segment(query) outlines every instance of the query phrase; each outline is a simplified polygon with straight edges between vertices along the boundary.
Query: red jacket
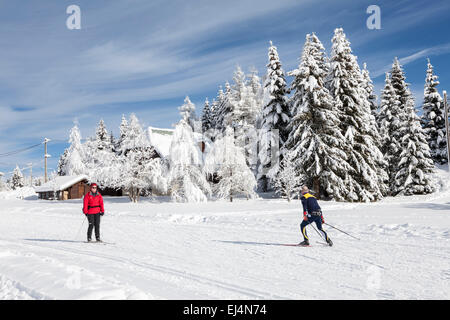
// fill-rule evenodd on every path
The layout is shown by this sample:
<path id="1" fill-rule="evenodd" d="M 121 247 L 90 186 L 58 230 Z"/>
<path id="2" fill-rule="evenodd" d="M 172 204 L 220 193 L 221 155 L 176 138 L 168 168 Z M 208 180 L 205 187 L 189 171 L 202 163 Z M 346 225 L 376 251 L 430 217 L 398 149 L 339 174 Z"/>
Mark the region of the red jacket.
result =
<path id="1" fill-rule="evenodd" d="M 83 213 L 86 214 L 93 214 L 104 213 L 104 208 L 103 199 L 100 193 L 97 192 L 94 196 L 91 192 L 88 192 L 84 197 Z"/>

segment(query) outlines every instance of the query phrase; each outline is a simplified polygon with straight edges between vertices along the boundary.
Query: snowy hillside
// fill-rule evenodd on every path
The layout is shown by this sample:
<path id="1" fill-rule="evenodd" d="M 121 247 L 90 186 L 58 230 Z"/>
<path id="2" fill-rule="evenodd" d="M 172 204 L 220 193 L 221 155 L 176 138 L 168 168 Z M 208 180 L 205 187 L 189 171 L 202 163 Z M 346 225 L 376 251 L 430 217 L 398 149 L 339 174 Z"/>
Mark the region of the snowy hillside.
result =
<path id="1" fill-rule="evenodd" d="M 297 243 L 302 239 L 299 230 L 301 205 L 297 199 L 292 202 L 274 199 L 243 200 L 238 198 L 233 202 L 209 202 L 205 204 L 183 204 L 171 202 L 164 198 L 146 199 L 134 205 L 126 198 L 105 198 L 106 213 L 102 221 L 102 237 L 111 244 L 85 244 L 86 221 L 79 232 L 84 219 L 81 213 L 81 200 L 57 201 L 45 201 L 29 195 L 22 200 L 0 194 L 0 299 L 278 299 L 450 299 L 450 189 L 438 193 L 426 196 L 388 198 L 377 203 L 363 204 L 320 202 L 326 221 L 360 238 L 356 240 L 325 226 L 335 245 L 331 248 L 321 244 L 318 236 L 309 225 L 307 229 L 312 241 L 312 247 L 293 247 L 284 245 Z M 442 178 L 448 181 L 448 173 L 441 171 Z"/>

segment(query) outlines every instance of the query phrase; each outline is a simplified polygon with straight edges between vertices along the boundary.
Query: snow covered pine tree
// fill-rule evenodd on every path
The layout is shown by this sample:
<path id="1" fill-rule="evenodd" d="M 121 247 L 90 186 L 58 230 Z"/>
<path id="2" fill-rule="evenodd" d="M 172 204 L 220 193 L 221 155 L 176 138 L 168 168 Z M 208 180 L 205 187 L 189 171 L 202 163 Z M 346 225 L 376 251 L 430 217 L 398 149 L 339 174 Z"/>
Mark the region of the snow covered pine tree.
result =
<path id="1" fill-rule="evenodd" d="M 74 175 L 87 174 L 87 170 L 86 166 L 84 162 L 85 156 L 85 151 L 83 146 L 81 142 L 81 133 L 76 123 L 72 129 L 71 128 L 69 139 L 70 146 L 68 150 L 68 154 L 66 160 L 65 170 L 64 170 L 67 175 Z"/>
<path id="2" fill-rule="evenodd" d="M 280 150 L 287 139 L 288 135 L 287 127 L 290 121 L 290 117 L 286 85 L 285 76 L 276 48 L 270 40 L 268 57 L 267 72 L 264 85 L 263 105 L 261 116 L 261 127 L 259 131 L 259 153 L 258 151 L 259 162 L 257 179 L 261 190 L 266 191 L 273 186 L 273 180 L 277 176 L 279 168 L 279 163 L 282 159 L 280 153 L 276 154 L 272 154 L 272 150 Z"/>
<path id="3" fill-rule="evenodd" d="M 325 78 L 328 72 L 328 68 L 325 59 L 324 47 L 315 34 L 307 34 L 299 67 L 288 74 L 295 77 L 291 85 L 291 89 L 294 93 L 292 97 L 292 119 L 289 126 L 291 130 L 284 148 L 283 153 L 291 152 L 298 157 L 297 176 L 305 176 L 306 183 L 312 184 L 316 195 L 318 196 L 325 191 L 329 197 L 339 201 L 348 200 L 348 190 L 344 181 L 346 176 L 354 170 L 348 164 L 342 147 L 345 143 L 344 138 L 339 129 L 339 112 L 333 99 L 325 85 Z"/>
<path id="4" fill-rule="evenodd" d="M 395 176 L 399 169 L 401 147 L 400 120 L 401 115 L 400 102 L 393 86 L 391 82 L 390 75 L 386 72 L 385 85 L 381 97 L 380 110 L 377 118 L 382 146 L 381 149 L 387 164 L 386 168 L 389 178 L 389 195 L 395 195 L 396 186 L 395 185 Z"/>
<path id="5" fill-rule="evenodd" d="M 206 202 L 211 193 L 210 186 L 206 179 L 206 175 L 203 171 L 203 162 L 200 147 L 194 138 L 194 133 L 189 123 L 192 116 L 193 108 L 188 109 L 192 112 L 186 112 L 184 107 L 180 107 L 180 113 L 182 118 L 176 126 L 173 135 L 172 142 L 170 148 L 170 191 L 173 199 L 178 202 Z"/>
<path id="6" fill-rule="evenodd" d="M 335 100 L 337 107 L 340 111 L 340 129 L 346 140 L 344 146 L 350 166 L 355 169 L 347 174 L 345 184 L 348 191 L 347 201 L 375 201 L 381 199 L 383 195 L 382 189 L 387 189 L 382 185 L 385 179 L 379 176 L 382 171 L 383 156 L 378 147 L 379 134 L 376 127 L 375 120 L 372 116 L 367 94 L 361 86 L 363 82 L 361 72 L 356 58 L 353 54 L 342 28 L 337 28 L 334 33 L 330 62 L 331 66 L 329 76 L 328 87 Z"/>
<path id="7" fill-rule="evenodd" d="M 16 165 L 10 180 L 10 188 L 14 190 L 25 186 L 25 181 L 22 173 L 19 167 L 19 166 Z"/>
<path id="8" fill-rule="evenodd" d="M 414 107 L 414 101 L 412 97 L 408 101 L 405 107 L 406 117 L 399 130 L 402 137 L 402 150 L 400 157 L 399 170 L 395 177 L 396 188 L 397 194 L 402 195 L 425 194 L 431 193 L 435 190 L 434 182 L 431 176 L 434 170 L 434 166 L 427 141 Z"/>
<path id="9" fill-rule="evenodd" d="M 280 162 L 279 170 L 276 175 L 274 179 L 274 187 L 277 193 L 283 197 L 284 197 L 290 202 L 294 195 L 299 193 L 299 191 L 305 180 L 304 176 L 298 175 L 296 168 L 299 166 L 298 161 L 298 157 L 296 156 L 294 151 L 287 151 L 283 158 Z"/>
<path id="10" fill-rule="evenodd" d="M 129 198 L 133 202 L 137 202 L 143 190 L 150 187 L 150 181 L 154 180 L 154 175 L 160 174 L 162 170 L 155 170 L 153 167 L 159 163 L 156 152 L 153 147 L 151 147 L 147 137 L 144 132 L 135 114 L 131 114 L 129 123 L 121 127 L 120 155 L 116 165 L 110 178 L 113 186 L 117 188 L 122 188 L 128 191 Z"/>
<path id="11" fill-rule="evenodd" d="M 434 168 L 428 144 L 426 142 L 425 134 L 420 124 L 420 120 L 415 111 L 414 100 L 405 80 L 405 75 L 397 58 L 395 58 L 391 71 L 391 82 L 398 100 L 400 102 L 399 109 L 399 127 L 398 132 L 401 139 L 401 153 L 399 159 L 398 168 L 394 178 L 394 185 L 395 189 L 392 191 L 394 195 L 401 194 L 409 195 L 412 194 L 425 194 L 433 192 L 435 187 L 432 181 L 431 174 Z"/>
<path id="12" fill-rule="evenodd" d="M 448 163 L 447 154 L 446 132 L 445 123 L 445 119 L 443 101 L 436 87 L 439 83 L 438 78 L 433 72 L 433 67 L 428 58 L 427 71 L 425 82 L 423 109 L 423 114 L 421 118 L 421 122 L 430 148 L 432 157 L 435 162 L 442 165 Z"/>
<path id="13" fill-rule="evenodd" d="M 232 202 L 235 195 L 242 194 L 249 198 L 254 198 L 258 196 L 255 191 L 256 185 L 256 181 L 254 175 L 247 165 L 243 148 L 235 144 L 234 129 L 229 126 L 225 131 L 224 135 L 217 138 L 205 158 L 205 171 L 211 175 L 217 175 L 219 181 L 214 186 L 214 192 L 220 199 L 229 198 Z"/>

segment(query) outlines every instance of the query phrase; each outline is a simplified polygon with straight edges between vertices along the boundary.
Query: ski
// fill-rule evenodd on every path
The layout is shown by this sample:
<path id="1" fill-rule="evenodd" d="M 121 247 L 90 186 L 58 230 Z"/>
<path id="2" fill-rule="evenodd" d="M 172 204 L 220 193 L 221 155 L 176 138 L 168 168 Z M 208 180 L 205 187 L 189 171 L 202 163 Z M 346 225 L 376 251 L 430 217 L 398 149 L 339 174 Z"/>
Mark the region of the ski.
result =
<path id="1" fill-rule="evenodd" d="M 102 241 L 84 241 L 84 243 L 94 243 L 99 244 L 103 244 L 107 245 L 105 244 L 115 245 L 115 243 Z"/>
<path id="2" fill-rule="evenodd" d="M 311 247 L 311 245 L 307 245 L 293 244 L 281 244 L 282 246 L 286 246 L 301 247 Z"/>

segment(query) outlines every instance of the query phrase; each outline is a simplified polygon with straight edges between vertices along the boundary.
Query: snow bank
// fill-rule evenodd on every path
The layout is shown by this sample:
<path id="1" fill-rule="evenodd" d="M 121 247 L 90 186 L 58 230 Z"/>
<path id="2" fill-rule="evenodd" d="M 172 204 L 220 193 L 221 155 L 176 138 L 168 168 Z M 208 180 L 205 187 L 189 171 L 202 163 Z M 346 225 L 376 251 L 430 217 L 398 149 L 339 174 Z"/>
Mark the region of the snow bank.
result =
<path id="1" fill-rule="evenodd" d="M 26 199 L 24 198 L 31 199 L 38 199 L 38 197 L 33 187 L 24 187 L 23 188 L 19 188 L 15 190 L 5 191 L 0 192 L 0 199 Z"/>

